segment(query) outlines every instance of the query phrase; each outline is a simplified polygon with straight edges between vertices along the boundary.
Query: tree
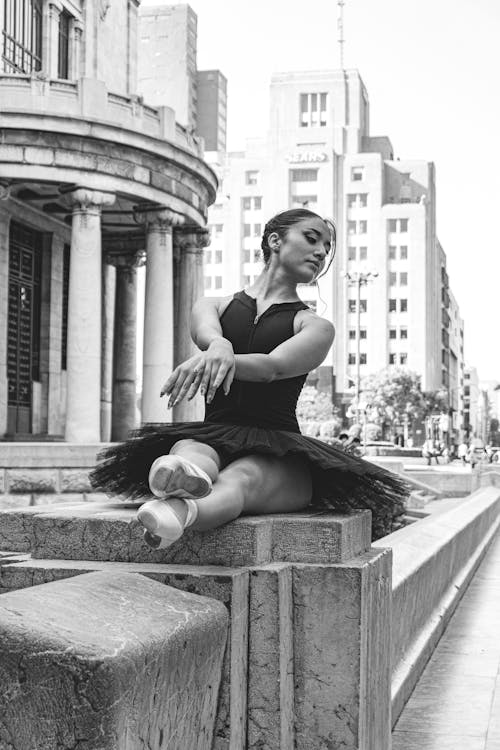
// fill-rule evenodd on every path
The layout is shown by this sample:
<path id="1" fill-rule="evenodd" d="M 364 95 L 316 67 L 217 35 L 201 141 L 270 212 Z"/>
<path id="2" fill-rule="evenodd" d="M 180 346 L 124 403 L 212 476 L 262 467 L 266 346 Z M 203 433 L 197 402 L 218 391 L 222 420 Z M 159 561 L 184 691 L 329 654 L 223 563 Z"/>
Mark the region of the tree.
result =
<path id="1" fill-rule="evenodd" d="M 448 393 L 444 388 L 436 391 L 423 392 L 424 406 L 423 418 L 432 414 L 440 413 L 448 411 Z"/>
<path id="2" fill-rule="evenodd" d="M 326 393 L 319 391 L 313 386 L 306 385 L 302 390 L 298 401 L 296 413 L 297 419 L 302 422 L 316 421 L 318 422 L 329 421 L 334 419 L 338 410 L 333 405 L 330 396 Z"/>
<path id="3" fill-rule="evenodd" d="M 406 423 L 410 425 L 415 419 L 422 418 L 426 408 L 421 388 L 421 379 L 419 375 L 404 368 L 394 368 L 390 367 L 364 378 L 361 383 L 361 400 L 367 403 L 366 411 L 370 421 L 381 426 L 384 432 L 389 432 L 390 439 L 394 439 L 395 427 Z"/>

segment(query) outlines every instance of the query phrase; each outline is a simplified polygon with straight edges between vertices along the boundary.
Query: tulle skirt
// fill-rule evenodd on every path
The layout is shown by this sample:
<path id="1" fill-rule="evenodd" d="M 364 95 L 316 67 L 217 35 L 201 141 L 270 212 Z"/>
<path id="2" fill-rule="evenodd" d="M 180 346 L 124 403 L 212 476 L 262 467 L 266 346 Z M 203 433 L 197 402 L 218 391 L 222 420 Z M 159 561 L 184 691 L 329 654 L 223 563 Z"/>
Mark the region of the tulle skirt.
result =
<path id="1" fill-rule="evenodd" d="M 251 454 L 264 454 L 278 457 L 296 455 L 306 459 L 311 472 L 313 487 L 312 507 L 319 510 L 347 511 L 367 508 L 371 510 L 374 534 L 377 538 L 391 530 L 391 522 L 404 512 L 404 499 L 410 490 L 399 476 L 363 459 L 316 439 L 289 431 L 265 429 L 260 427 L 206 422 L 148 424 L 131 434 L 130 438 L 122 443 L 111 445 L 98 456 L 99 463 L 89 477 L 95 490 L 133 500 L 149 498 L 148 475 L 151 464 L 160 455 L 167 454 L 177 441 L 188 438 L 210 445 L 218 452 L 224 465 L 240 457 Z"/>

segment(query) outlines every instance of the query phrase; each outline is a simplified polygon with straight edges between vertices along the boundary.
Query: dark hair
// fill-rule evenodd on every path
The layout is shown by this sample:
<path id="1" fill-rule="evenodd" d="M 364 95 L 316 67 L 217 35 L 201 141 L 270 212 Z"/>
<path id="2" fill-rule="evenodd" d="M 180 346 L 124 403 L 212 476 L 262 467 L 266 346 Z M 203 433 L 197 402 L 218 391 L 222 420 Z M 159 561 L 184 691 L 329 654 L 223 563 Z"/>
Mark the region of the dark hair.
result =
<path id="1" fill-rule="evenodd" d="M 281 239 L 285 239 L 291 226 L 306 219 L 317 218 L 324 222 L 330 230 L 331 240 L 331 250 L 329 262 L 322 275 L 327 271 L 335 255 L 336 247 L 336 228 L 334 222 L 329 219 L 325 219 L 314 212 L 304 208 L 297 208 L 284 211 L 277 214 L 268 221 L 265 226 L 261 242 L 261 247 L 263 254 L 264 262 L 267 266 L 272 252 L 268 242 L 269 235 L 276 232 Z"/>

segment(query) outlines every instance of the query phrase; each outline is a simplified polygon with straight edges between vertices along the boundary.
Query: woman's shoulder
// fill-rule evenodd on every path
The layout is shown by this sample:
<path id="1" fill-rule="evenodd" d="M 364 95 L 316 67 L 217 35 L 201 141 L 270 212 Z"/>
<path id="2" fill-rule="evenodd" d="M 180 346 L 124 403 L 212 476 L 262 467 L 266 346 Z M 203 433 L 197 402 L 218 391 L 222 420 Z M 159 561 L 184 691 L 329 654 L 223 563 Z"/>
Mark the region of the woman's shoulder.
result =
<path id="1" fill-rule="evenodd" d="M 332 322 L 320 316 L 313 310 L 309 306 L 303 309 L 298 311 L 295 318 L 298 330 L 296 332 L 305 328 L 313 327 L 316 329 L 320 330 L 333 336 L 335 335 L 335 328 Z"/>
<path id="2" fill-rule="evenodd" d="M 219 317 L 222 315 L 234 298 L 233 294 L 224 296 L 205 297 L 199 298 L 195 303 L 195 307 L 199 313 L 205 310 L 215 310 Z"/>

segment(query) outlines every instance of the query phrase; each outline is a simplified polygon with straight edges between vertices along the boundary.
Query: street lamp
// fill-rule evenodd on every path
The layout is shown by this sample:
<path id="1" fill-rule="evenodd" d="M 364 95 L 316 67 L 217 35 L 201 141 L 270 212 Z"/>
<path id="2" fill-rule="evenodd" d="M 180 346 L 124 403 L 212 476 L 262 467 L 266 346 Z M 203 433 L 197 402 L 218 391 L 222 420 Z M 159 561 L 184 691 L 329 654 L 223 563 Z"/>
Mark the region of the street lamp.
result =
<path id="1" fill-rule="evenodd" d="M 361 271 L 345 271 L 343 274 L 347 281 L 348 286 L 356 286 L 357 293 L 356 296 L 356 356 L 356 408 L 359 413 L 360 393 L 360 295 L 361 287 L 367 285 L 369 281 L 373 281 L 378 275 L 378 271 L 359 272 Z"/>

